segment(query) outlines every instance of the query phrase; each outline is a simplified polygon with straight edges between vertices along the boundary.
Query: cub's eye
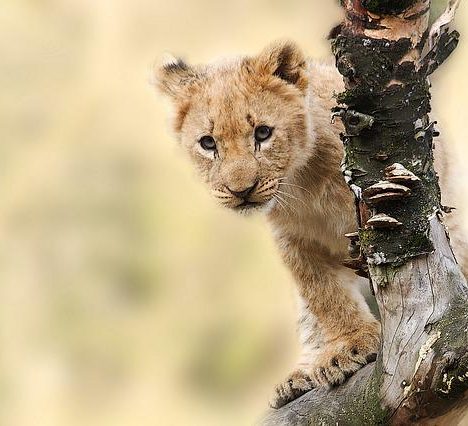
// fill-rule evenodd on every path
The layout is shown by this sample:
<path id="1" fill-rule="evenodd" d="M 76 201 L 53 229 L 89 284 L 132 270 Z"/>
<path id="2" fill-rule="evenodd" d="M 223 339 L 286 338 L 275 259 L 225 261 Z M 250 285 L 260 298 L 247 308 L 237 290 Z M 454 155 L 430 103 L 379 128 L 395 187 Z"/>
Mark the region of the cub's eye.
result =
<path id="1" fill-rule="evenodd" d="M 264 125 L 260 126 L 258 126 L 255 130 L 254 136 L 257 143 L 260 143 L 265 141 L 271 137 L 273 130 L 271 127 Z"/>
<path id="2" fill-rule="evenodd" d="M 216 150 L 216 143 L 213 137 L 209 136 L 203 136 L 199 141 L 199 142 L 201 146 L 204 150 L 211 151 Z"/>

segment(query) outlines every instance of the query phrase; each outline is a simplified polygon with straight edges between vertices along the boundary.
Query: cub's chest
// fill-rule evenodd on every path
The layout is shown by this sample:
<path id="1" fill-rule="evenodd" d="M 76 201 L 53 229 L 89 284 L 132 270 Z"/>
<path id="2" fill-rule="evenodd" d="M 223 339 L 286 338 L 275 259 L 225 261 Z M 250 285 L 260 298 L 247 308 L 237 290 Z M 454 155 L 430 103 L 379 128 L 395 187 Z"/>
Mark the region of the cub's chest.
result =
<path id="1" fill-rule="evenodd" d="M 348 240 L 343 235 L 356 229 L 355 218 L 353 212 L 343 207 L 342 211 L 316 213 L 311 211 L 302 212 L 301 215 L 277 217 L 271 221 L 274 236 L 280 244 L 289 243 L 293 242 L 305 247 L 312 247 L 316 246 L 326 249 L 330 254 L 341 258 L 347 255 Z"/>

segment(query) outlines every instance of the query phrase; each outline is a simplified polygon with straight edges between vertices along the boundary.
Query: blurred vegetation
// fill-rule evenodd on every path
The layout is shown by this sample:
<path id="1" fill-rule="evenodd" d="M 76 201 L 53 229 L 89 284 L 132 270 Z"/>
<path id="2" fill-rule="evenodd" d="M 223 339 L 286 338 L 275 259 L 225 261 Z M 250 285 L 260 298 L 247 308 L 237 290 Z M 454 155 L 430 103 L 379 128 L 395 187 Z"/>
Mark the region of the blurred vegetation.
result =
<path id="1" fill-rule="evenodd" d="M 324 36 L 339 19 L 337 3 L 314 0 L 203 1 L 119 0 L 3 0 L 0 16 L 0 303 L 0 425 L 250 425 L 261 415 L 273 384 L 293 365 L 296 349 L 291 278 L 280 262 L 262 218 L 240 218 L 217 207 L 204 190 L 168 131 L 166 107 L 147 84 L 150 65 L 168 50 L 199 63 L 226 54 L 255 52 L 274 39 L 287 37 L 297 40 L 313 56 L 327 56 L 329 48 Z M 435 102 L 448 139 L 464 156 L 467 152 L 458 131 L 468 118 L 462 102 L 468 97 L 468 84 L 462 79 L 468 66 L 468 50 L 463 45 L 436 79 Z M 468 8 L 462 5 L 457 26 L 464 32 Z"/>

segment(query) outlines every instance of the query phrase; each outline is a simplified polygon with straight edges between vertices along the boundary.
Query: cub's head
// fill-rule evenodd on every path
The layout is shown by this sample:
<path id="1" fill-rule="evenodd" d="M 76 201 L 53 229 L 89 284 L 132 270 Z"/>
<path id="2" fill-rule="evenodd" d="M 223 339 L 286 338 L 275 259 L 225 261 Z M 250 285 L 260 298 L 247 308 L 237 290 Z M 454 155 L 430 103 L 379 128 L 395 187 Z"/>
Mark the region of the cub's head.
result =
<path id="1" fill-rule="evenodd" d="M 289 42 L 273 44 L 257 56 L 240 58 L 234 61 L 202 66 L 191 66 L 180 60 L 175 60 L 156 70 L 156 80 L 159 90 L 170 98 L 175 106 L 174 129 L 180 141 L 191 157 L 216 199 L 224 206 L 241 211 L 273 207 L 280 193 L 281 183 L 303 166 L 308 156 L 305 152 L 309 149 L 307 116 L 306 111 L 307 74 L 305 58 L 296 45 Z"/>

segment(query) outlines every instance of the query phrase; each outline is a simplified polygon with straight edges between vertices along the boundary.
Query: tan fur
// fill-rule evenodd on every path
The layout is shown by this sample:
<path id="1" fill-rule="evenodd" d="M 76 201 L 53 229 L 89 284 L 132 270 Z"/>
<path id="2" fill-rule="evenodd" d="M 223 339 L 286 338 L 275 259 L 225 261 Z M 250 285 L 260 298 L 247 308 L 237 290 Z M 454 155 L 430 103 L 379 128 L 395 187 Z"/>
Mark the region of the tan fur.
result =
<path id="1" fill-rule="evenodd" d="M 258 203 L 252 210 L 265 210 L 282 256 L 297 284 L 300 311 L 299 328 L 303 352 L 294 372 L 277 387 L 271 406 L 279 407 L 314 387 L 336 385 L 374 358 L 379 346 L 380 325 L 371 314 L 358 288 L 360 279 L 340 264 L 347 254 L 347 242 L 343 235 L 356 229 L 353 197 L 339 170 L 344 150 L 338 136 L 343 129 L 339 123 L 330 124 L 330 110 L 335 104 L 333 94 L 343 90 L 342 80 L 332 63 L 315 63 L 307 60 L 293 43 L 276 43 L 255 57 L 246 57 L 207 66 L 191 67 L 180 61 L 169 64 L 157 70 L 157 80 L 160 90 L 172 99 L 175 107 L 174 129 L 181 143 L 191 157 L 214 196 L 222 205 L 244 211 L 241 199 L 231 193 L 257 185 L 248 200 Z M 254 127 L 265 124 L 274 128 L 272 137 L 255 150 Z M 203 151 L 198 141 L 203 135 L 211 135 L 216 140 L 217 152 Z"/>

